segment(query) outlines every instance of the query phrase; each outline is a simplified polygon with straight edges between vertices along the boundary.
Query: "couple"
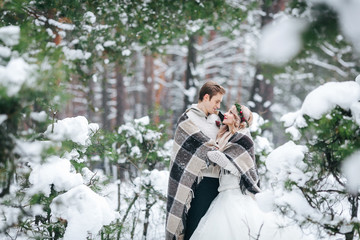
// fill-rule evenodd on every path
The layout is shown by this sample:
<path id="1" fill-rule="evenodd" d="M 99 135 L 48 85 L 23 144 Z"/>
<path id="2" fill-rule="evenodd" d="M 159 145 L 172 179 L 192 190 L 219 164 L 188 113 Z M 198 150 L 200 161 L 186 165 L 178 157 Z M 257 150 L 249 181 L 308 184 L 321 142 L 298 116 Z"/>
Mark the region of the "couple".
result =
<path id="1" fill-rule="evenodd" d="M 252 122 L 252 112 L 243 105 L 235 104 L 223 115 L 216 110 L 220 108 L 220 104 L 225 93 L 224 88 L 214 82 L 210 81 L 204 84 L 200 90 L 198 103 L 191 106 L 179 119 L 174 139 L 173 151 L 171 161 L 168 191 L 166 225 L 166 240 L 188 239 L 193 240 L 235 240 L 256 239 L 260 240 L 303 239 L 300 229 L 296 227 L 289 227 L 285 228 L 281 218 L 271 212 L 266 214 L 260 210 L 254 198 L 254 194 L 260 193 L 259 178 L 255 162 L 254 145 L 248 128 Z"/>
<path id="2" fill-rule="evenodd" d="M 260 192 L 259 183 L 254 153 L 254 144 L 248 128 L 252 121 L 252 114 L 248 108 L 242 105 L 235 104 L 223 115 L 217 112 L 225 92 L 224 88 L 212 81 L 208 81 L 201 88 L 199 94 L 199 103 L 193 105 L 180 117 L 175 134 L 173 150 L 171 161 L 168 191 L 166 234 L 166 240 L 181 239 L 249 239 L 250 234 L 255 236 L 259 232 L 254 232 L 256 227 L 261 228 L 261 224 L 256 226 L 256 212 L 252 211 L 256 203 L 250 195 Z"/>

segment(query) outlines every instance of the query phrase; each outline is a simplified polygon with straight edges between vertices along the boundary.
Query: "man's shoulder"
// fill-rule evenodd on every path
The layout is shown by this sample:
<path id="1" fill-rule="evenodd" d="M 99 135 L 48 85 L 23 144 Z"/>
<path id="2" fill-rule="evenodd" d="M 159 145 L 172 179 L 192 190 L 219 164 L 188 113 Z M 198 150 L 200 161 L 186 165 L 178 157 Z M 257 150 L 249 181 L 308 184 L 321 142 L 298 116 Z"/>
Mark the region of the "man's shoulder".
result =
<path id="1" fill-rule="evenodd" d="M 205 119 L 205 116 L 201 116 L 203 115 L 198 111 L 201 111 L 194 108 L 190 108 L 183 113 L 185 114 L 191 119 Z"/>

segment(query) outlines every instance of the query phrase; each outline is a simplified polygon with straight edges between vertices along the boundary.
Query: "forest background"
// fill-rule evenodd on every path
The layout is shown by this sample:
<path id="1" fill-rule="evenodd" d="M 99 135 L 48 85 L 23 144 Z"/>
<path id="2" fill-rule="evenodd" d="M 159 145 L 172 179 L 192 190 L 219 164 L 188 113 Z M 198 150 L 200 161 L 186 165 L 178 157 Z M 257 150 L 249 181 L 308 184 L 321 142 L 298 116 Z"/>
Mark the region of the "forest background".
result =
<path id="1" fill-rule="evenodd" d="M 75 239 L 160 239 L 164 237 L 164 227 L 167 173 L 171 151 L 171 142 L 178 117 L 191 104 L 197 102 L 197 92 L 205 81 L 214 80 L 227 89 L 221 108 L 225 112 L 235 101 L 247 105 L 256 113 L 256 123 L 252 131 L 257 143 L 257 158 L 259 169 L 266 186 L 272 186 L 270 166 L 265 161 L 290 138 L 308 150 L 301 149 L 301 159 L 307 167 L 302 166 L 301 171 L 307 178 L 295 179 L 288 175 L 277 183 L 283 191 L 273 198 L 280 198 L 286 192 L 299 192 L 310 208 L 319 210 L 319 218 L 304 216 L 304 212 L 294 210 L 294 205 L 273 201 L 280 213 L 291 217 L 310 234 L 326 239 L 330 236 L 356 240 L 359 235 L 358 184 L 349 191 L 342 163 L 348 158 L 359 158 L 359 107 L 341 104 L 335 100 L 327 112 L 321 112 L 321 119 L 303 111 L 307 124 L 293 128 L 281 117 L 302 108 L 304 99 L 312 91 L 331 82 L 347 83 L 355 80 L 359 73 L 360 32 L 357 27 L 359 3 L 350 0 L 343 4 L 338 1 L 269 0 L 155 1 L 46 1 L 17 1 L 0 1 L 0 135 L 1 236 L 10 239 Z M 352 99 L 347 92 L 330 91 L 326 105 L 332 97 L 358 103 L 360 98 L 357 87 L 351 86 Z M 311 223 L 321 227 L 316 232 L 310 228 Z M 91 209 L 89 216 L 84 213 L 83 209 Z M 339 126 L 345 126 L 346 130 L 338 130 Z M 98 208 L 108 202 L 105 209 Z"/>

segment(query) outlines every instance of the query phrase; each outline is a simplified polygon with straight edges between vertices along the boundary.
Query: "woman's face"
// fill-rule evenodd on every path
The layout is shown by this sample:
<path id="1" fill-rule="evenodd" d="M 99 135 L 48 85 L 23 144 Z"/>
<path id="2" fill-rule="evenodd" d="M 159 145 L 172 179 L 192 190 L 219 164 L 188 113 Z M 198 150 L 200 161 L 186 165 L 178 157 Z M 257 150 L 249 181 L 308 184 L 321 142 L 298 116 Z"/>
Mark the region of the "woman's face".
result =
<path id="1" fill-rule="evenodd" d="M 224 124 L 230 126 L 230 125 L 234 125 L 234 124 L 236 120 L 235 116 L 236 114 L 235 110 L 234 112 L 234 107 L 231 107 L 224 115 L 223 125 Z"/>

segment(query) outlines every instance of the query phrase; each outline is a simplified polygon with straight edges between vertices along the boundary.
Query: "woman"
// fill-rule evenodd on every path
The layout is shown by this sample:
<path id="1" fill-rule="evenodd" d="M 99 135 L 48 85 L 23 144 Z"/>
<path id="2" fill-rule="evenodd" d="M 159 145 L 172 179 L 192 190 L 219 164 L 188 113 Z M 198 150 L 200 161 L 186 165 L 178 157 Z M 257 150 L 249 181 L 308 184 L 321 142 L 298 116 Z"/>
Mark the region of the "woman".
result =
<path id="1" fill-rule="evenodd" d="M 251 111 L 243 105 L 235 104 L 224 115 L 223 126 L 221 127 L 217 136 L 218 149 L 207 153 L 209 160 L 217 164 L 222 168 L 221 173 L 219 190 L 219 194 L 212 203 L 204 217 L 201 220 L 190 240 L 199 240 L 224 239 L 229 240 L 262 239 L 276 240 L 283 239 L 301 239 L 301 232 L 297 229 L 279 229 L 279 220 L 275 218 L 274 214 L 267 214 L 261 211 L 254 199 L 254 195 L 260 191 L 259 184 L 259 180 L 255 163 L 254 149 L 254 145 L 248 128 L 251 124 L 253 119 Z"/>

